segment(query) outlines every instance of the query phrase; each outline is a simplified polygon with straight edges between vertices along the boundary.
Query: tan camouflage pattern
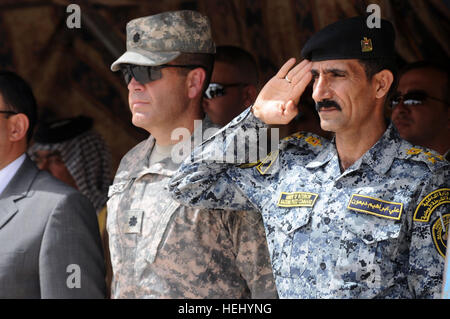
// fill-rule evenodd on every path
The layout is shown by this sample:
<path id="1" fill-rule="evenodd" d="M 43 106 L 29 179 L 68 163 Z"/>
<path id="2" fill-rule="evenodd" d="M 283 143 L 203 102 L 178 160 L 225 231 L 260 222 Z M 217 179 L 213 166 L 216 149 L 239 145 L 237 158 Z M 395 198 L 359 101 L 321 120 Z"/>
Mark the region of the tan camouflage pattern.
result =
<path id="1" fill-rule="evenodd" d="M 210 25 L 208 18 L 196 11 L 184 10 L 178 11 L 166 12 L 154 15 L 131 20 L 127 25 L 126 29 L 127 35 L 127 50 L 132 51 L 168 52 L 201 53 L 215 54 L 215 46 L 212 37 Z"/>
<path id="2" fill-rule="evenodd" d="M 253 211 L 232 212 L 220 210 L 201 210 L 187 207 L 179 204 L 170 197 L 166 187 L 179 165 L 174 163 L 169 159 L 156 163 L 148 167 L 149 160 L 155 141 L 153 137 L 149 137 L 126 154 L 121 163 L 109 192 L 107 225 L 113 273 L 111 298 L 276 298 L 277 294 L 271 268 L 267 245 L 261 215 Z"/>

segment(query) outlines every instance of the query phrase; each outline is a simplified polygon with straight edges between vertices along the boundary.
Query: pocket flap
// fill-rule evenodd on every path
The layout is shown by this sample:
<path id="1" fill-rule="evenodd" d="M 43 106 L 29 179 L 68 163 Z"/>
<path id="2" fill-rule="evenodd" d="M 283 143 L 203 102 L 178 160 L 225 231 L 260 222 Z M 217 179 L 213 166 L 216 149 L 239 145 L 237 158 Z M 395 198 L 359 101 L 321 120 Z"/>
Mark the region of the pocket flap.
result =
<path id="1" fill-rule="evenodd" d="M 358 236 L 361 240 L 367 244 L 373 244 L 373 243 L 389 239 L 398 238 L 400 233 L 402 224 L 400 222 L 389 219 L 377 217 L 375 216 L 362 214 L 355 212 L 349 212 L 352 214 L 351 218 L 348 218 L 345 224 L 346 229 L 352 233 Z"/>
<path id="2" fill-rule="evenodd" d="M 312 208 L 306 207 L 287 208 L 277 207 L 276 210 L 277 215 L 275 218 L 277 219 L 276 223 L 281 230 L 286 234 L 289 234 L 302 227 L 308 224 L 310 217 Z"/>

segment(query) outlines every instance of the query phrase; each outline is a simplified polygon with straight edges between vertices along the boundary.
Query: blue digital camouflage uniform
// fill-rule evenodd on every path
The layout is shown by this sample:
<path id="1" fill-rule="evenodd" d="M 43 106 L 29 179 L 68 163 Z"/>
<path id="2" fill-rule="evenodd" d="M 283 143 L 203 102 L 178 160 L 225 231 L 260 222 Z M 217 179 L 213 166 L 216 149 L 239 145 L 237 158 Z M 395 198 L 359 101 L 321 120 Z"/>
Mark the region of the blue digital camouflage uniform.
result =
<path id="1" fill-rule="evenodd" d="M 170 178 L 180 165 L 173 162 L 170 158 L 156 163 L 149 166 L 149 158 L 156 140 L 151 137 L 136 146 L 124 156 L 109 192 L 107 226 L 114 277 L 112 283 L 112 298 L 276 298 L 277 294 L 269 257 L 261 214 L 255 210 L 238 212 L 198 210 L 184 206 L 171 199 L 166 187 Z M 205 129 L 211 125 L 210 121 L 204 121 L 202 125 Z"/>
<path id="2" fill-rule="evenodd" d="M 247 109 L 217 135 L 226 133 L 227 144 L 213 136 L 194 151 L 193 157 L 182 165 L 170 182 L 171 195 L 182 203 L 196 207 L 246 209 L 256 207 L 262 212 L 275 279 L 280 298 L 438 298 L 440 294 L 450 210 L 449 165 L 437 153 L 417 147 L 399 138 L 394 128 L 390 125 L 378 142 L 348 169 L 341 173 L 335 144 L 308 133 L 300 133 L 281 141 L 278 158 L 268 157 L 253 165 L 241 165 L 247 162 L 245 157 L 221 158 L 220 153 L 225 154 L 233 145 L 229 143 L 235 136 L 258 130 L 263 124 Z"/>

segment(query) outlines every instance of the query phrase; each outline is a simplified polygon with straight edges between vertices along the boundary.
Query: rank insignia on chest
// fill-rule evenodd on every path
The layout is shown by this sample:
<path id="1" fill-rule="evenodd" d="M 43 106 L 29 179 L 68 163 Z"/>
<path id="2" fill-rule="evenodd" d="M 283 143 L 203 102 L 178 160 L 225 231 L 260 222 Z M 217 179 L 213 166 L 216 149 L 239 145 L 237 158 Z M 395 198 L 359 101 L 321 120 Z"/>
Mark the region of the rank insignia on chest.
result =
<path id="1" fill-rule="evenodd" d="M 373 215 L 384 218 L 398 220 L 400 219 L 403 207 L 403 203 L 390 202 L 375 198 L 363 195 L 353 194 L 348 204 L 347 208 L 354 211 L 365 213 Z"/>
<path id="2" fill-rule="evenodd" d="M 318 197 L 318 194 L 314 193 L 304 192 L 289 192 L 291 193 L 282 192 L 278 201 L 277 206 L 282 207 L 313 207 Z"/>
<path id="3" fill-rule="evenodd" d="M 143 216 L 143 210 L 134 209 L 132 210 L 128 210 L 126 213 L 126 218 L 124 221 L 125 225 L 124 226 L 124 233 L 131 234 L 137 234 L 141 232 L 141 228 Z"/>

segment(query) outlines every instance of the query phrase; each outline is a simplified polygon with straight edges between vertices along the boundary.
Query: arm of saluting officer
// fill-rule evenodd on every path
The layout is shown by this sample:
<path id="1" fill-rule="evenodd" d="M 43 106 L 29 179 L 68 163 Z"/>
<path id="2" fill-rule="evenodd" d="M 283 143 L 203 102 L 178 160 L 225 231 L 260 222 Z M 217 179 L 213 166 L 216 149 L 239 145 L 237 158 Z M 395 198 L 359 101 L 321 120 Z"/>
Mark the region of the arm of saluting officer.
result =
<path id="1" fill-rule="evenodd" d="M 311 62 L 305 60 L 295 66 L 295 59 L 290 59 L 282 66 L 277 74 L 264 86 L 252 107 L 246 110 L 217 133 L 198 146 L 191 155 L 181 166 L 169 183 L 169 189 L 173 198 L 186 205 L 214 209 L 250 210 L 254 208 L 235 184 L 246 183 L 245 178 L 246 173 L 239 169 L 238 165 L 254 163 L 267 155 L 263 148 L 267 141 L 267 129 L 269 124 L 287 124 L 298 112 L 295 106 L 311 79 Z M 244 141 L 241 145 L 238 141 Z M 284 78 L 288 76 L 289 81 Z"/>
<path id="2" fill-rule="evenodd" d="M 252 145 L 258 145 L 258 128 L 264 127 L 264 124 L 254 117 L 248 108 L 226 126 L 194 149 L 193 153 L 185 161 L 171 179 L 169 183 L 169 189 L 171 196 L 182 204 L 198 208 L 240 210 L 254 210 L 255 208 L 235 185 L 238 166 L 249 162 L 248 152 L 236 152 L 234 142 L 235 138 L 250 131 L 256 134 L 249 134 L 255 138 L 246 141 L 246 148 Z"/>

